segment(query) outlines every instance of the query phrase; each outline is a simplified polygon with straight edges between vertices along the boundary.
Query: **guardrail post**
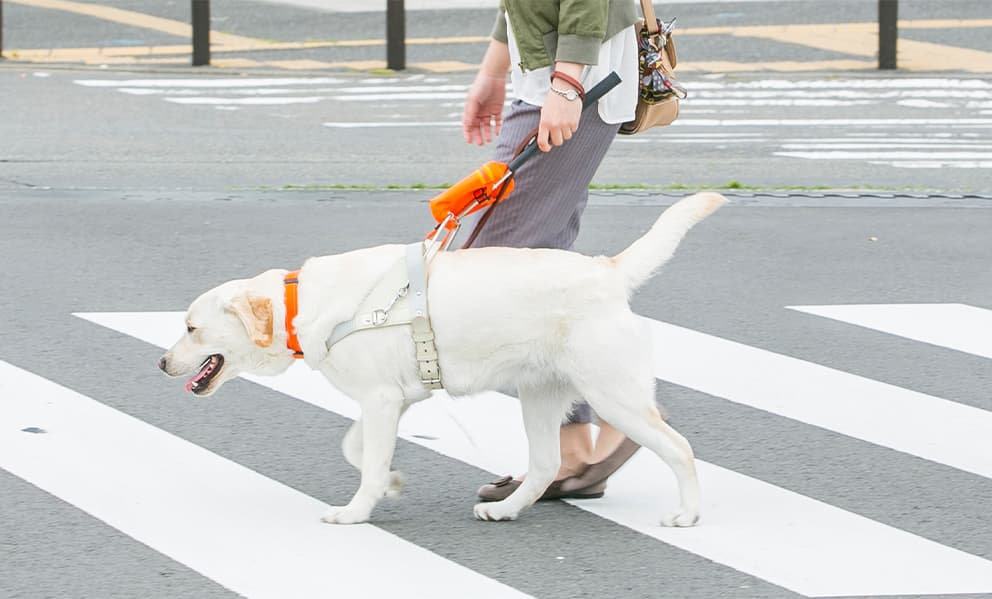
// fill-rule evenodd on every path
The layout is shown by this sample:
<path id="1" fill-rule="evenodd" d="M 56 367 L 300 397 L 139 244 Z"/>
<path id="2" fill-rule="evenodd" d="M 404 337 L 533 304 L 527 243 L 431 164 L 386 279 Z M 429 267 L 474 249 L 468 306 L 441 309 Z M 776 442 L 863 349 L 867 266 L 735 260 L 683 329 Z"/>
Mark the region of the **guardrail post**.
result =
<path id="1" fill-rule="evenodd" d="M 879 12 L 879 51 L 878 55 L 879 69 L 897 69 L 898 10 L 898 0 L 879 0 L 878 8 Z"/>
<path id="2" fill-rule="evenodd" d="M 210 17 L 209 0 L 191 0 L 192 24 L 192 65 L 197 66 L 210 65 Z"/>
<path id="3" fill-rule="evenodd" d="M 386 19 L 387 54 L 387 68 L 395 70 L 404 70 L 406 66 L 405 45 L 405 15 L 404 0 L 387 0 Z"/>

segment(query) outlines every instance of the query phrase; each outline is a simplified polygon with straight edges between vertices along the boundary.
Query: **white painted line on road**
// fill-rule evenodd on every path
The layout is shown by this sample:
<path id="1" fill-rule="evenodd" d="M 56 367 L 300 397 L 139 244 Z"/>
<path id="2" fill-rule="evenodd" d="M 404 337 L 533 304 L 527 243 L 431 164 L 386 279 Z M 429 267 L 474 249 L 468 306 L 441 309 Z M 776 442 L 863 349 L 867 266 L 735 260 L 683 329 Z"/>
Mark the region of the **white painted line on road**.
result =
<path id="1" fill-rule="evenodd" d="M 678 547 L 800 593 L 815 596 L 992 592 L 992 562 L 735 472 L 697 460 L 703 487 L 703 524 L 693 529 L 664 529 L 657 524 L 662 514 L 677 507 L 673 477 L 655 456 L 642 452 L 610 481 L 610 490 L 605 500 L 570 502 L 581 508 Z M 413 406 L 400 424 L 402 438 L 497 474 L 522 473 L 526 466 L 526 442 L 516 401 L 491 392 L 453 402 L 440 392 L 431 399 Z M 279 377 L 252 377 L 248 379 L 353 419 L 358 414 L 354 403 L 332 388 L 321 376 L 298 364 Z M 91 313 L 78 316 L 161 347 L 169 347 L 182 332 L 184 314 L 177 313 Z M 709 377 L 727 367 L 719 357 L 709 356 L 703 362 Z"/>
<path id="2" fill-rule="evenodd" d="M 992 160 L 988 161 L 892 161 L 888 162 L 870 161 L 871 164 L 890 166 L 898 168 L 928 169 L 939 168 L 955 168 L 978 169 L 992 169 Z"/>
<path id="3" fill-rule="evenodd" d="M 992 145 L 983 145 L 968 141 L 952 143 L 936 139 L 926 143 L 907 143 L 896 140 L 889 142 L 869 143 L 817 143 L 816 139 L 811 139 L 809 143 L 793 143 L 781 144 L 781 148 L 787 150 L 876 150 L 910 149 L 939 150 L 945 149 L 992 150 Z"/>
<path id="4" fill-rule="evenodd" d="M 861 106 L 881 103 L 881 100 L 875 102 L 864 100 L 819 99 L 813 98 L 798 99 L 782 98 L 752 99 L 714 98 L 701 98 L 693 97 L 684 101 L 684 105 L 688 107 L 705 106 L 734 107 L 760 107 L 767 106 L 790 107 L 840 107 Z"/>
<path id="5" fill-rule="evenodd" d="M 864 152 L 848 151 L 832 151 L 828 150 L 816 152 L 774 152 L 774 155 L 779 156 L 819 160 L 966 160 L 992 160 L 992 152 L 927 152 L 893 151 Z"/>
<path id="6" fill-rule="evenodd" d="M 992 452 L 988 451 L 992 432 L 992 412 L 928 395 L 674 325 L 646 319 L 658 349 L 655 374 L 660 379 L 732 401 L 992 479 Z"/>
<path id="7" fill-rule="evenodd" d="M 461 127 L 461 121 L 399 121 L 393 122 L 324 122 L 322 126 L 333 128 L 380 128 L 403 127 Z"/>
<path id="8" fill-rule="evenodd" d="M 673 123 L 672 127 L 685 127 L 698 126 L 713 127 L 722 126 L 791 127 L 822 126 L 840 127 L 847 126 L 868 126 L 891 127 L 914 126 L 992 126 L 992 119 L 976 118 L 947 119 L 935 118 L 930 119 L 920 118 L 892 118 L 888 119 L 874 118 L 827 118 L 825 119 L 678 119 Z"/>
<path id="9" fill-rule="evenodd" d="M 961 304 L 891 304 L 787 306 L 791 309 L 879 331 L 890 334 L 987 358 L 992 358 L 992 310 Z"/>
<path id="10" fill-rule="evenodd" d="M 918 98 L 925 99 L 929 98 L 948 99 L 981 99 L 992 98 L 992 90 L 935 90 L 925 89 L 866 91 L 844 90 L 782 90 L 762 91 L 751 89 L 746 89 L 738 91 L 734 89 L 697 90 L 694 82 L 691 86 L 693 93 L 691 98 L 708 98 L 712 97 L 731 98 L 831 98 L 879 100 L 896 100 L 902 98 Z"/>
<path id="11" fill-rule="evenodd" d="M 992 83 L 985 80 L 972 78 L 961 79 L 945 78 L 918 78 L 842 79 L 819 78 L 798 80 L 778 79 L 764 79 L 753 81 L 734 82 L 706 81 L 692 81 L 692 89 L 763 89 L 786 90 L 810 89 L 833 90 L 905 89 L 941 91 L 955 89 L 992 90 Z"/>
<path id="12" fill-rule="evenodd" d="M 140 87 L 151 88 L 171 87 L 215 89 L 276 86 L 309 85 L 326 85 L 352 82 L 346 79 L 321 77 L 317 78 L 241 78 L 227 77 L 214 79 L 175 79 L 171 78 L 153 79 L 121 79 L 74 80 L 77 84 L 89 87 L 119 87 L 136 88 Z"/>
<path id="13" fill-rule="evenodd" d="M 266 97 L 232 98 L 202 97 L 165 97 L 164 100 L 169 102 L 186 105 L 279 105 L 302 104 L 311 104 L 319 102 L 326 97 Z"/>
<path id="14" fill-rule="evenodd" d="M 370 525 L 331 526 L 318 521 L 326 505 L 311 497 L 69 389 L 0 360 L 0 466 L 27 481 L 237 593 L 250 598 L 321 597 L 525 597 L 522 593 Z"/>
<path id="15" fill-rule="evenodd" d="M 807 596 L 818 597 L 992 593 L 992 562 L 742 474 L 697 459 L 697 469 L 703 496 L 702 521 L 698 527 L 684 531 L 657 526 L 658 509 L 675 509 L 675 481 L 669 470 L 655 454 L 641 450 L 627 465 L 611 477 L 607 494 L 600 500 L 570 501 L 572 504 L 660 540 Z"/>
<path id="16" fill-rule="evenodd" d="M 330 96 L 330 98 L 337 101 L 352 102 L 384 102 L 400 100 L 425 100 L 429 101 L 458 99 L 464 100 L 465 96 L 465 92 L 415 93 L 405 93 L 398 89 L 390 93 L 372 94 L 363 94 L 341 95 Z"/>
<path id="17" fill-rule="evenodd" d="M 212 93 L 225 93 L 235 95 L 248 95 L 252 96 L 305 94 L 307 95 L 324 94 L 320 97 L 331 98 L 343 93 L 365 93 L 393 91 L 416 92 L 426 92 L 461 91 L 460 97 L 464 98 L 465 86 L 411 86 L 398 85 L 390 87 L 347 88 L 319 87 L 247 87 L 243 88 L 237 87 L 220 90 L 214 89 L 207 90 L 194 88 L 170 87 L 116 87 L 117 91 L 133 95 L 153 95 L 184 96 L 199 95 L 207 92 Z"/>

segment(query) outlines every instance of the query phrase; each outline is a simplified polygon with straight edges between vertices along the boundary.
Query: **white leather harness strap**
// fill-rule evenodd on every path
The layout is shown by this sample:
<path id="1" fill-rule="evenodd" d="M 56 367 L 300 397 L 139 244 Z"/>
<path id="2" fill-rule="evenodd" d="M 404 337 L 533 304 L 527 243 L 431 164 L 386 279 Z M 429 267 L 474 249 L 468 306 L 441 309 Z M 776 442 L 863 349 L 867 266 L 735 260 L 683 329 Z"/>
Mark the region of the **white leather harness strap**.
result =
<path id="1" fill-rule="evenodd" d="M 361 304 L 354 319 L 337 324 L 325 344 L 328 350 L 336 343 L 351 334 L 358 331 L 389 326 L 411 325 L 421 383 L 432 390 L 442 388 L 438 358 L 433 331 L 430 325 L 427 301 L 427 279 L 423 242 L 407 245 L 405 257 L 400 259 L 373 288 Z"/>
<path id="2" fill-rule="evenodd" d="M 433 331 L 430 325 L 427 301 L 427 277 L 423 243 L 417 243 L 407 246 L 406 262 L 409 284 L 407 297 L 412 318 L 411 322 L 413 339 L 415 343 L 420 379 L 425 386 L 431 389 L 442 389 L 438 359 Z"/>

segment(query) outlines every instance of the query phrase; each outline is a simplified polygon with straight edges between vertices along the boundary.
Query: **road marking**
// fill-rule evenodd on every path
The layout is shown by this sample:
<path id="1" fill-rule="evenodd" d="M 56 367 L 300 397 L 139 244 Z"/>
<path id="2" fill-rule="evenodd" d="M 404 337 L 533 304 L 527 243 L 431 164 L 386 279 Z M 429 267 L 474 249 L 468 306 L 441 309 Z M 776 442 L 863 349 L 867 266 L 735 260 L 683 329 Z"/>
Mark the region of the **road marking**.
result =
<path id="1" fill-rule="evenodd" d="M 874 58 L 877 48 L 877 23 L 863 23 L 722 27 L 708 27 L 679 30 L 678 35 L 728 35 L 778 41 L 849 55 Z M 992 72 L 992 53 L 966 48 L 903 39 L 899 39 L 899 57 L 901 70 L 928 71 L 950 70 L 981 73 Z M 30 6 L 66 11 L 188 38 L 191 26 L 182 22 L 106 6 L 59 0 L 7 0 Z M 730 72 L 850 70 L 877 69 L 876 60 L 837 59 L 818 61 L 768 61 L 757 63 L 718 61 L 684 62 L 679 65 L 682 71 Z M 80 61 L 86 63 L 143 63 L 155 51 L 153 46 L 118 49 L 115 61 L 101 60 L 106 54 L 105 48 L 84 48 L 27 50 L 13 50 L 8 53 L 19 61 L 40 62 Z M 372 47 L 385 45 L 385 39 L 346 40 L 319 42 L 275 42 L 212 31 L 211 38 L 217 45 L 215 52 L 238 52 L 350 47 Z M 385 61 L 331 62 L 301 59 L 264 62 L 270 66 L 289 69 L 312 68 L 347 68 L 360 69 L 381 68 Z M 969 20 L 922 20 L 900 21 L 899 28 L 921 29 L 986 28 L 989 20 L 973 19 Z M 484 44 L 490 40 L 484 36 L 452 36 L 439 38 L 407 38 L 407 45 Z M 453 61 L 440 61 L 433 63 L 422 63 L 421 68 L 441 72 L 475 70 L 479 66 Z M 190 54 L 190 46 L 175 46 L 174 54 Z"/>
<path id="2" fill-rule="evenodd" d="M 570 502 L 576 506 L 670 544 L 808 596 L 820 596 L 992 592 L 992 562 L 761 481 L 697 460 L 703 487 L 703 524 L 693 529 L 664 529 L 657 524 L 662 513 L 677 506 L 673 478 L 655 456 L 642 452 L 612 480 L 607 500 Z M 401 438 L 497 474 L 524 472 L 526 465 L 526 443 L 517 402 L 492 392 L 454 403 L 441 394 L 412 406 L 400 425 Z M 251 381 L 353 419 L 358 411 L 355 403 L 332 388 L 320 374 L 297 363 L 279 377 L 244 377 Z M 163 313 L 90 313 L 77 316 L 161 347 L 169 347 L 183 328 L 183 312 Z M 727 367 L 719 356 L 706 356 L 707 378 Z"/>
<path id="3" fill-rule="evenodd" d="M 992 152 L 962 152 L 958 151 L 944 152 L 893 151 L 889 151 L 867 152 L 843 151 L 796 152 L 775 152 L 775 155 L 797 157 L 812 159 L 875 160 L 879 159 L 896 160 L 988 160 L 992 159 Z"/>
<path id="4" fill-rule="evenodd" d="M 870 161 L 871 164 L 890 166 L 898 168 L 930 169 L 939 168 L 956 168 L 979 169 L 992 169 L 992 161 L 946 161 L 933 160 L 929 161 Z"/>
<path id="5" fill-rule="evenodd" d="M 922 126 L 931 127 L 992 126 L 992 119 L 984 118 L 825 118 L 821 119 L 678 119 L 673 123 L 672 127 L 799 127 L 818 126 L 839 127 L 844 126 L 867 127 L 875 126 L 880 127 Z"/>
<path id="6" fill-rule="evenodd" d="M 992 435 L 992 412 L 972 407 L 677 326 L 646 319 L 658 349 L 655 374 L 658 378 L 712 395 L 988 478 L 992 478 L 992 452 L 987 451 Z"/>
<path id="7" fill-rule="evenodd" d="M 749 26 L 728 28 L 727 33 L 736 37 L 749 37 L 793 44 L 843 54 L 874 58 L 878 51 L 878 23 L 842 23 L 840 24 Z M 948 70 L 983 73 L 992 71 L 992 53 L 966 48 L 923 42 L 901 38 L 898 40 L 899 54 L 899 65 L 901 70 L 923 71 Z M 876 69 L 878 61 L 868 61 Z M 984 20 L 971 24 L 977 27 Z"/>
<path id="8" fill-rule="evenodd" d="M 992 104 L 992 84 L 978 79 L 930 78 L 789 81 L 778 79 L 737 82 L 695 81 L 693 99 L 685 103 L 684 115 L 663 137 L 676 144 L 708 144 L 710 136 L 720 139 L 714 146 L 760 142 L 765 147 L 775 143 L 764 134 L 773 127 L 850 129 L 856 134 L 845 138 L 791 138 L 767 152 L 781 157 L 808 160 L 849 160 L 900 168 L 990 168 L 990 146 L 962 130 L 992 127 L 992 119 L 981 117 L 980 107 Z M 450 83 L 443 77 L 434 78 L 435 85 L 427 85 L 423 74 L 399 78 L 374 78 L 357 82 L 330 78 L 97 79 L 77 80 L 78 85 L 113 89 L 130 95 L 157 96 L 167 102 L 232 110 L 257 106 L 312 104 L 326 100 L 334 102 L 398 102 L 437 103 L 460 110 L 467 85 Z M 702 117 L 703 113 L 733 113 L 732 108 L 781 106 L 786 107 L 812 106 L 846 108 L 899 105 L 932 111 L 933 98 L 940 98 L 940 103 L 963 111 L 971 111 L 972 118 L 834 118 L 805 119 L 732 119 Z M 336 129 L 460 128 L 460 121 L 417 121 L 389 119 L 383 121 L 325 122 L 323 126 Z M 872 131 L 911 127 L 917 132 L 911 136 L 872 135 Z M 661 136 L 650 136 L 618 140 L 622 144 L 661 143 Z M 760 127 L 764 132 L 734 132 L 733 127 L 746 130 Z M 719 128 L 723 134 L 702 133 L 710 128 Z M 246 99 L 245 96 L 266 96 L 264 100 Z M 721 110 L 705 110 L 708 105 Z"/>
<path id="9" fill-rule="evenodd" d="M 266 105 L 314 104 L 321 101 L 326 98 L 320 97 L 305 97 L 296 96 L 292 97 L 263 97 L 241 98 L 192 97 L 174 98 L 164 98 L 165 101 L 178 104 L 189 105 L 213 105 L 217 106 L 232 105 L 242 106 L 247 105 Z"/>
<path id="10" fill-rule="evenodd" d="M 74 80 L 77 84 L 88 87 L 120 88 L 179 88 L 216 89 L 230 89 L 297 86 L 310 86 L 338 84 L 348 82 L 348 79 L 325 77 L 301 78 L 238 78 L 174 79 L 170 78 L 156 79 L 86 79 Z"/>
<path id="11" fill-rule="evenodd" d="M 894 139 L 886 143 L 820 143 L 815 139 L 809 139 L 810 143 L 796 144 L 792 143 L 780 145 L 783 149 L 790 150 L 881 150 L 898 148 L 903 149 L 923 149 L 927 150 L 944 149 L 969 149 L 992 150 L 992 145 L 983 145 L 970 141 L 963 141 L 952 143 L 940 143 L 940 139 L 914 143 Z"/>
<path id="12" fill-rule="evenodd" d="M 406 127 L 461 127 L 461 121 L 392 121 L 390 122 L 326 122 L 322 123 L 323 126 L 331 128 L 383 128 Z"/>
<path id="13" fill-rule="evenodd" d="M 702 524 L 686 532 L 657 526 L 658 509 L 674 509 L 675 479 L 657 456 L 643 450 L 609 480 L 609 492 L 600 500 L 570 502 L 591 512 L 668 543 L 810 597 L 820 597 L 992 593 L 992 562 L 951 548 L 805 496 L 697 459 L 697 468 L 703 495 Z"/>
<path id="14" fill-rule="evenodd" d="M 992 359 L 992 311 L 964 304 L 869 304 L 858 305 L 789 306 L 790 309 L 863 327 L 906 338 Z"/>
<path id="15" fill-rule="evenodd" d="M 0 466 L 18 476 L 241 595 L 257 598 L 340 596 L 518 597 L 525 595 L 371 525 L 333 526 L 320 523 L 319 517 L 327 505 L 311 497 L 69 389 L 0 360 Z M 31 426 L 46 432 L 33 434 L 23 431 Z"/>
<path id="16" fill-rule="evenodd" d="M 75 13 L 125 25 L 155 31 L 189 39 L 192 35 L 192 25 L 182 22 L 102 5 L 64 0 L 6 0 L 9 2 L 39 8 Z M 251 38 L 214 31 L 210 31 L 211 43 L 229 46 L 249 46 L 264 42 Z"/>

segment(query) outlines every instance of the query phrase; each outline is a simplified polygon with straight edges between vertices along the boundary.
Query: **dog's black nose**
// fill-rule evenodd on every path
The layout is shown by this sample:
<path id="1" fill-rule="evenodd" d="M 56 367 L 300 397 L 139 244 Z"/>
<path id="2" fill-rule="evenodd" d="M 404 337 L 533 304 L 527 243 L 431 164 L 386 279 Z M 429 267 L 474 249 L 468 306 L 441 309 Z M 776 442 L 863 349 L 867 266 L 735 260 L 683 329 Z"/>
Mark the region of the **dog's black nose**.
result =
<path id="1" fill-rule="evenodd" d="M 164 356 L 160 358 L 158 362 L 158 366 L 162 371 L 166 371 L 167 365 L 167 361 L 165 356 Z"/>

